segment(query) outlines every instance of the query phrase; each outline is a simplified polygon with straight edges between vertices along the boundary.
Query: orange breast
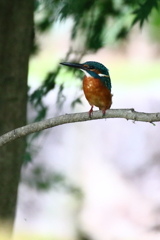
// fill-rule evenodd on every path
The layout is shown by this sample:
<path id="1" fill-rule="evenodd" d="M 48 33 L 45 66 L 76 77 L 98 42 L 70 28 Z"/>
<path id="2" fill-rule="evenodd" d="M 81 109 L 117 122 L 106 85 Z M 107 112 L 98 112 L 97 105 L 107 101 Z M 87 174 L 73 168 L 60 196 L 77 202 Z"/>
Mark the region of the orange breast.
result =
<path id="1" fill-rule="evenodd" d="M 85 76 L 83 80 L 83 88 L 86 99 L 87 99 L 91 106 L 94 106 L 99 107 L 100 110 L 105 110 L 110 108 L 112 103 L 112 95 L 108 88 L 104 86 L 100 80 L 101 79 L 96 79 L 92 77 L 87 77 Z"/>

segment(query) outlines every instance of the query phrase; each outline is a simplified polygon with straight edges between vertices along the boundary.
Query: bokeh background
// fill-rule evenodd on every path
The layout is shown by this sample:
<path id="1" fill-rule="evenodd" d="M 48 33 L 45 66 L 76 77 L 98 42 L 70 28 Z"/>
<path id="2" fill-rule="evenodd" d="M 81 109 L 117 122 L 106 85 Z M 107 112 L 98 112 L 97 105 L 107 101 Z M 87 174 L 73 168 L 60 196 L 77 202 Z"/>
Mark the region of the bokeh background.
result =
<path id="1" fill-rule="evenodd" d="M 123 119 L 105 119 L 100 120 L 68 124 L 44 131 L 37 136 L 28 140 L 30 154 L 29 159 L 22 168 L 21 182 L 19 188 L 19 194 L 15 227 L 15 237 L 24 234 L 35 236 L 35 239 L 43 239 L 48 240 L 52 239 L 71 240 L 81 239 L 110 240 L 160 240 L 160 123 L 153 124 L 142 122 L 134 122 Z M 113 38 L 116 27 L 110 30 L 109 35 L 110 41 L 96 52 L 90 52 L 80 57 L 80 62 L 91 61 L 99 61 L 109 69 L 112 82 L 113 103 L 112 108 L 133 108 L 137 111 L 151 113 L 160 111 L 160 99 L 159 95 L 160 83 L 160 47 L 159 43 L 160 33 L 160 25 L 155 25 L 155 19 L 160 19 L 159 14 L 155 8 L 148 22 L 144 24 L 142 28 L 137 24 L 131 29 L 127 39 L 115 42 Z M 63 61 L 70 47 L 74 43 L 69 39 L 74 20 L 71 18 L 60 23 L 59 19 L 46 33 L 35 35 L 39 48 L 38 53 L 30 58 L 29 84 L 31 93 L 41 85 L 48 72 L 53 71 L 59 62 Z M 56 80 L 56 87 L 43 98 L 43 103 L 48 109 L 45 119 L 64 114 L 88 111 L 90 107 L 81 90 L 82 80 L 75 72 L 68 72 L 67 68 L 61 65 L 59 74 Z M 57 101 L 59 87 L 63 83 L 63 90 L 64 102 L 60 106 Z M 28 121 L 30 122 L 36 114 L 35 109 L 28 103 Z M 38 20 L 43 14 L 43 9 L 39 9 L 35 16 Z M 81 99 L 81 103 L 72 104 L 77 97 Z M 130 23 L 130 14 L 124 19 Z M 75 59 L 71 56 L 68 60 Z"/>

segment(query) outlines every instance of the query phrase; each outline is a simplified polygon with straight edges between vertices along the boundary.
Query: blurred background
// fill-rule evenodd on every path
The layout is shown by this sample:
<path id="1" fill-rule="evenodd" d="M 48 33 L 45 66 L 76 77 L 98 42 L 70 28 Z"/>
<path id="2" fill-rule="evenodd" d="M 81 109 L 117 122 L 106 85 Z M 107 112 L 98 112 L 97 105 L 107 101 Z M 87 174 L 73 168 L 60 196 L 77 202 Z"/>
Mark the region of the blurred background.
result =
<path id="1" fill-rule="evenodd" d="M 160 239 L 160 126 L 158 122 L 154 125 L 149 123 L 128 121 L 124 119 L 105 119 L 78 123 L 72 123 L 46 130 L 28 137 L 26 156 L 21 175 L 15 227 L 15 237 L 24 234 L 35 236 L 35 239 L 88 240 L 155 240 Z M 29 85 L 28 122 L 36 121 L 70 113 L 89 111 L 90 107 L 82 92 L 82 80 L 83 74 L 59 65 L 63 61 L 83 62 L 88 61 L 99 61 L 109 69 L 112 83 L 113 103 L 112 108 L 133 108 L 137 111 L 151 113 L 160 111 L 160 99 L 159 95 L 160 83 L 160 16 L 158 11 L 153 5 L 148 20 L 137 19 L 139 6 L 144 7 L 146 5 L 132 5 L 121 1 L 74 1 L 66 1 L 68 9 L 66 10 L 65 2 L 53 1 L 37 1 L 35 12 L 36 29 L 35 34 L 35 51 L 30 60 L 29 73 Z M 61 19 L 54 14 L 60 6 Z M 107 2 L 113 3 L 105 7 L 103 5 Z M 70 12 L 65 16 L 65 10 Z M 44 90 L 48 85 L 48 91 Z"/>

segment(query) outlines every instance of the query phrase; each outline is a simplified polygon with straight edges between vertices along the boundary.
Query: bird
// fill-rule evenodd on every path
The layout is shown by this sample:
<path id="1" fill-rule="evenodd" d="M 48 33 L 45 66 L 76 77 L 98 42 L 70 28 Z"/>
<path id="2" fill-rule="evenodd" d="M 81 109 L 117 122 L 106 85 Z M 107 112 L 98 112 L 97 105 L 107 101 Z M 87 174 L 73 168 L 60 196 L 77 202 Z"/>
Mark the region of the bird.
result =
<path id="1" fill-rule="evenodd" d="M 89 103 L 91 107 L 89 111 L 89 116 L 90 118 L 93 113 L 93 107 L 95 106 L 99 108 L 102 112 L 102 116 L 105 116 L 106 110 L 111 108 L 112 102 L 112 97 L 111 90 L 112 86 L 111 85 L 111 81 L 109 73 L 109 70 L 102 64 L 98 62 L 94 61 L 85 61 L 87 62 L 80 64 L 82 63 L 65 62 L 59 63 L 61 64 L 70 67 L 82 70 L 85 74 L 84 78 L 83 79 L 83 88 L 84 94 Z"/>

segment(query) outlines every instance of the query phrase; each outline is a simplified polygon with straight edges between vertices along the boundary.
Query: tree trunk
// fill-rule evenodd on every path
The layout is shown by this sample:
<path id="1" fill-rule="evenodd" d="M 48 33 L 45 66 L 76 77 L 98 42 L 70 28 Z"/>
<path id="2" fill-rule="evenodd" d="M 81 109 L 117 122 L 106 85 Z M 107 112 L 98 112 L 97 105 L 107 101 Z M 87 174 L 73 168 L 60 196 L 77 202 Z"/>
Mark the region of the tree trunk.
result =
<path id="1" fill-rule="evenodd" d="M 30 51 L 31 49 L 33 22 L 34 0 L 1 0 L 0 3 L 0 135 L 1 135 L 11 130 L 26 124 L 27 87 L 27 83 L 28 63 Z M 0 220 L 4 221 L 9 220 L 13 223 L 16 207 L 18 184 L 19 183 L 21 167 L 25 150 L 25 139 L 23 138 L 12 142 L 0 148 Z"/>

